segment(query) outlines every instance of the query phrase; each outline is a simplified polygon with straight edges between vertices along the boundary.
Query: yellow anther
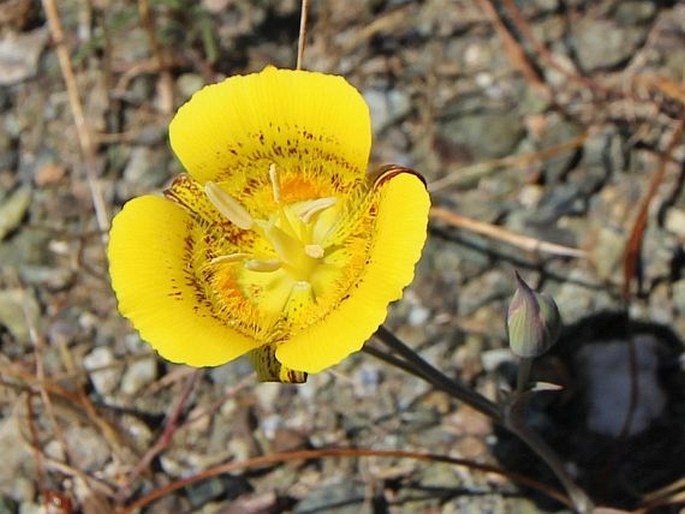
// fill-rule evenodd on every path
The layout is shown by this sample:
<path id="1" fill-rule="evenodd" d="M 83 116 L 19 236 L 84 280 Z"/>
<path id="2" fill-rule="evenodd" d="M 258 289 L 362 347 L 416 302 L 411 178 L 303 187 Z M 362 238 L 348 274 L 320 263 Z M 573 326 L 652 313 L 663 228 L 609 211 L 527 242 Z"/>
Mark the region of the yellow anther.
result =
<path id="1" fill-rule="evenodd" d="M 278 204 L 281 200 L 281 191 L 280 178 L 275 164 L 271 163 L 269 167 L 269 177 L 272 187 L 272 193 L 274 201 Z"/>
<path id="2" fill-rule="evenodd" d="M 227 193 L 219 186 L 215 183 L 210 181 L 205 184 L 205 193 L 211 202 L 216 208 L 222 214 L 238 227 L 245 230 L 252 228 L 254 220 L 246 209 L 235 199 Z"/>

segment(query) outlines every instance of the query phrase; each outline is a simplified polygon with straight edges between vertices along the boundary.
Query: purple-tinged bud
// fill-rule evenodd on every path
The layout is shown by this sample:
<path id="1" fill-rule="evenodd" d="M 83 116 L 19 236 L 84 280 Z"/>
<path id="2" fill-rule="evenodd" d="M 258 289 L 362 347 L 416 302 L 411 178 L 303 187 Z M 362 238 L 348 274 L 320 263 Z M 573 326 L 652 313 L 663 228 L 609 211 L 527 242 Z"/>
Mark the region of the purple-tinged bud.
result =
<path id="1" fill-rule="evenodd" d="M 530 288 L 516 271 L 517 288 L 509 307 L 507 317 L 507 323 L 510 347 L 513 353 L 520 357 L 527 358 L 537 357 L 547 352 L 557 342 L 562 326 L 561 317 L 557 306 L 552 297 L 544 293 L 537 293 Z"/>

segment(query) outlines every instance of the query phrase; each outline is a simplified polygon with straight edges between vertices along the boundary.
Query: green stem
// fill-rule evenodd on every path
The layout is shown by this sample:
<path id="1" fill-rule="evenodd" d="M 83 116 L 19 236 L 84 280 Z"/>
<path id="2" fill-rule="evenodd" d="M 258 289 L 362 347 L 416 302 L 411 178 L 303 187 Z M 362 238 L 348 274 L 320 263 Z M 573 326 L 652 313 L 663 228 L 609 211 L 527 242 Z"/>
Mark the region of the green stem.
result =
<path id="1" fill-rule="evenodd" d="M 428 381 L 432 383 L 428 378 L 417 370 L 409 363 L 404 360 L 389 353 L 374 347 L 370 344 L 366 344 L 362 349 L 362 351 L 392 366 L 402 370 L 420 379 Z"/>
<path id="2" fill-rule="evenodd" d="M 528 388 L 529 381 L 533 360 L 532 358 L 521 357 L 519 363 L 517 374 L 516 394 L 523 394 Z"/>
<path id="3" fill-rule="evenodd" d="M 399 355 L 416 370 L 419 375 L 437 388 L 445 392 L 499 423 L 503 423 L 502 411 L 496 404 L 459 381 L 453 379 L 444 374 L 422 358 L 413 350 L 383 326 L 380 326 L 375 335 L 378 339 Z"/>
<path id="4" fill-rule="evenodd" d="M 533 393 L 526 393 L 520 394 L 516 392 L 512 397 L 509 407 L 505 412 L 505 421 L 504 426 L 511 432 L 517 436 L 544 461 L 553 472 L 566 490 L 577 512 L 584 514 L 590 514 L 594 508 L 593 502 L 581 488 L 577 486 L 566 470 L 562 462 L 552 448 L 535 432 L 529 429 L 525 421 L 525 414 L 529 398 Z"/>
<path id="5" fill-rule="evenodd" d="M 382 325 L 375 334 L 376 338 L 387 346 L 402 358 L 391 355 L 369 346 L 364 346 L 364 351 L 383 361 L 419 377 L 458 400 L 479 411 L 517 436 L 549 466 L 566 490 L 577 512 L 584 514 L 590 514 L 594 508 L 592 502 L 583 490 L 577 486 L 565 469 L 561 461 L 554 451 L 537 433 L 530 430 L 525 423 L 525 413 L 530 392 L 526 392 L 533 359 L 522 359 L 520 365 L 517 378 L 517 388 L 504 409 L 459 381 L 447 376 L 430 364 Z"/>

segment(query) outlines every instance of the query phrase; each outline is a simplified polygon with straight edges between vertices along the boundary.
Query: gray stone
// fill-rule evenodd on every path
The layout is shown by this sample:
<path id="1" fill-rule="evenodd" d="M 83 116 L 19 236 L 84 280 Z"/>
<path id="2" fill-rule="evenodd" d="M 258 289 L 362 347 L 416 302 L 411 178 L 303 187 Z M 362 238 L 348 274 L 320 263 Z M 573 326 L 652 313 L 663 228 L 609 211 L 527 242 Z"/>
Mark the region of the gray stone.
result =
<path id="1" fill-rule="evenodd" d="M 205 81 L 200 75 L 192 73 L 186 73 L 179 76 L 176 83 L 181 98 L 188 99 L 197 91 L 205 85 Z"/>
<path id="2" fill-rule="evenodd" d="M 27 265 L 21 267 L 19 271 L 22 279 L 26 284 L 44 286 L 51 290 L 60 290 L 65 288 L 71 281 L 74 276 L 74 272 L 68 268 L 56 268 L 52 266 Z"/>
<path id="3" fill-rule="evenodd" d="M 141 145 L 132 148 L 123 171 L 123 180 L 116 184 L 116 193 L 118 197 L 125 200 L 160 190 L 169 180 L 172 176 L 171 167 L 171 154 L 168 149 L 160 147 L 153 148 L 148 146 Z"/>
<path id="4" fill-rule="evenodd" d="M 453 466 L 435 465 L 430 465 L 421 471 L 419 484 L 420 483 L 422 487 L 431 488 L 442 488 L 446 489 L 453 488 L 457 489 L 464 486 L 464 481 L 458 470 Z"/>
<path id="5" fill-rule="evenodd" d="M 482 276 L 470 281 L 460 292 L 459 297 L 460 307 L 459 311 L 461 315 L 467 316 L 472 314 L 481 307 L 490 302 L 497 299 L 509 296 L 513 292 L 512 277 L 501 270 L 494 269 L 485 272 Z"/>
<path id="6" fill-rule="evenodd" d="M 635 26 L 621 27 L 611 20 L 584 18 L 572 25 L 573 37 L 572 42 L 581 68 L 587 73 L 601 69 L 611 69 L 626 63 L 633 55 L 638 46 L 645 40 L 646 33 L 644 28 Z"/>
<path id="7" fill-rule="evenodd" d="M 25 502 L 20 504 L 18 514 L 45 514 L 46 511 L 43 505 L 37 503 L 31 502 Z"/>
<path id="8" fill-rule="evenodd" d="M 48 32 L 46 28 L 40 28 L 33 31 L 25 33 L 6 32 L 0 43 L 0 85 L 4 86 L 20 82 L 35 75 L 37 71 L 38 61 L 48 39 Z"/>
<path id="9" fill-rule="evenodd" d="M 0 290 L 0 324 L 6 327 L 9 332 L 20 345 L 28 345 L 30 342 L 30 325 L 35 327 L 39 324 L 40 308 L 32 290 L 16 288 L 17 289 L 10 289 Z"/>
<path id="10" fill-rule="evenodd" d="M 646 256 L 643 261 L 643 276 L 646 285 L 658 283 L 671 276 L 672 271 L 673 257 L 679 250 L 681 243 L 675 238 L 654 224 L 651 224 L 646 227 L 642 245 L 642 255 Z"/>
<path id="11" fill-rule="evenodd" d="M 444 144 L 455 149 L 460 149 L 467 154 L 474 160 L 498 158 L 511 154 L 525 133 L 524 127 L 518 116 L 513 113 L 485 113 L 462 116 L 446 122 L 439 127 L 439 134 Z"/>
<path id="12" fill-rule="evenodd" d="M 142 189 L 152 189 L 157 187 L 170 177 L 168 172 L 163 164 L 165 160 L 164 156 L 158 151 L 153 150 L 145 146 L 137 146 L 132 149 L 130 157 L 123 174 L 126 181 L 131 183 Z"/>
<path id="13" fill-rule="evenodd" d="M 16 502 L 9 498 L 4 496 L 0 498 L 0 514 L 13 514 L 17 511 L 17 507 Z"/>
<path id="14" fill-rule="evenodd" d="M 101 470 L 111 457 L 111 450 L 108 444 L 102 437 L 100 432 L 90 426 L 84 426 L 72 424 L 65 433 L 66 442 L 69 448 L 70 464 L 87 473 L 92 473 Z"/>
<path id="15" fill-rule="evenodd" d="M 128 366 L 121 380 L 121 391 L 125 394 L 130 395 L 134 395 L 140 391 L 155 380 L 157 375 L 157 364 L 155 359 L 152 357 L 135 361 Z"/>
<path id="16" fill-rule="evenodd" d="M 200 507 L 219 497 L 224 497 L 233 498 L 248 490 L 248 486 L 244 479 L 238 477 L 225 476 L 221 477 L 214 477 L 194 484 L 185 488 L 189 501 L 194 508 Z"/>
<path id="17" fill-rule="evenodd" d="M 550 117 L 546 128 L 542 135 L 540 143 L 540 149 L 543 150 L 566 143 L 583 132 L 583 128 L 578 124 L 570 122 L 555 114 Z M 545 160 L 544 168 L 545 184 L 553 184 L 557 183 L 568 169 L 571 163 L 578 152 L 578 149 L 571 149 L 560 152 L 553 156 Z"/>
<path id="18" fill-rule="evenodd" d="M 35 459 L 33 454 L 29 451 L 22 438 L 22 427 L 20 426 L 18 413 L 16 412 L 0 422 L 0 455 L 2 455 L 2 466 L 0 466 L 0 493 L 18 502 L 33 500 L 35 493 L 35 486 L 26 477 L 35 477 Z M 20 484 L 18 478 L 23 478 L 24 482 Z"/>
<path id="19" fill-rule="evenodd" d="M 32 195 L 32 189 L 28 186 L 22 186 L 7 198 L 0 205 L 0 242 L 10 233 L 18 227 L 25 215 L 31 203 Z"/>
<path id="20" fill-rule="evenodd" d="M 665 60 L 664 67 L 669 70 L 671 75 L 675 78 L 676 81 L 682 83 L 685 78 L 685 49 L 679 48 L 672 48 L 664 57 Z"/>
<path id="21" fill-rule="evenodd" d="M 13 170 L 16 168 L 18 160 L 18 153 L 16 150 L 16 139 L 7 131 L 0 129 L 0 172 L 7 170 Z M 0 200 L 2 200 L 5 191 L 0 191 Z"/>
<path id="22" fill-rule="evenodd" d="M 657 10 L 654 2 L 641 0 L 643 1 L 620 1 L 616 9 L 615 16 L 616 20 L 623 24 L 635 25 L 651 21 L 655 17 Z"/>
<path id="23" fill-rule="evenodd" d="M 588 313 L 605 309 L 615 309 L 615 303 L 607 290 L 596 287 L 598 284 L 595 277 L 588 271 L 581 268 L 576 268 L 569 273 L 566 281 L 556 291 L 550 290 L 549 292 L 553 297 L 558 306 L 565 324 L 569 325 L 588 315 Z"/>
<path id="24" fill-rule="evenodd" d="M 685 279 L 680 280 L 672 284 L 672 297 L 673 305 L 681 315 L 685 314 Z"/>
<path id="25" fill-rule="evenodd" d="M 265 411 L 270 412 L 274 410 L 274 406 L 281 400 L 281 396 L 284 392 L 284 388 L 283 384 L 271 382 L 273 383 L 264 383 L 259 385 L 255 390 L 255 396 L 260 407 L 264 409 Z"/>
<path id="26" fill-rule="evenodd" d="M 685 210 L 678 208 L 670 208 L 666 213 L 664 227 L 666 230 L 679 237 L 685 239 Z"/>
<path id="27" fill-rule="evenodd" d="M 373 132 L 377 133 L 385 128 L 401 119 L 408 114 L 411 108 L 410 100 L 407 94 L 403 91 L 394 89 L 387 91 L 376 89 L 370 89 L 363 92 L 363 95 L 369 106 L 371 117 Z"/>
<path id="28" fill-rule="evenodd" d="M 351 480 L 347 480 L 336 483 L 322 484 L 316 487 L 309 496 L 306 497 L 295 506 L 294 511 L 297 514 L 307 514 L 317 512 L 324 512 L 334 514 L 368 514 L 370 511 L 368 505 L 365 505 L 366 491 L 367 486 L 362 483 Z"/>
<path id="29" fill-rule="evenodd" d="M 90 379 L 96 391 L 103 396 L 111 394 L 118 386 L 122 372 L 120 366 L 112 366 L 116 360 L 112 349 L 107 346 L 100 346 L 93 349 L 89 354 L 84 357 L 83 362 L 84 368 L 89 371 Z"/>
<path id="30" fill-rule="evenodd" d="M 598 277 L 608 281 L 618 272 L 625 252 L 626 240 L 626 236 L 609 227 L 599 227 L 595 243 L 592 248 L 592 258 L 595 265 Z"/>

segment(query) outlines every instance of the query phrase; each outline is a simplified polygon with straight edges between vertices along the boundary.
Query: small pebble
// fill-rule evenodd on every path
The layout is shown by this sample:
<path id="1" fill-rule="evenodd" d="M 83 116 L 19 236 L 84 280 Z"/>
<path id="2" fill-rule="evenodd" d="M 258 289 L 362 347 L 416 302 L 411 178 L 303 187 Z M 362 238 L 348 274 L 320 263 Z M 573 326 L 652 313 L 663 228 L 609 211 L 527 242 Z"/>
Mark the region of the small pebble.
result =
<path id="1" fill-rule="evenodd" d="M 102 395 L 107 395 L 112 393 L 117 387 L 122 373 L 121 368 L 117 366 L 113 366 L 106 369 L 100 369 L 111 365 L 115 362 L 115 358 L 112 349 L 106 346 L 100 346 L 95 348 L 87 355 L 83 358 L 83 365 L 86 370 L 91 371 L 90 376 L 91 381 L 96 391 Z"/>
<path id="2" fill-rule="evenodd" d="M 32 193 L 30 186 L 23 186 L 18 189 L 0 204 L 0 241 L 17 228 L 23 219 L 31 203 Z"/>

